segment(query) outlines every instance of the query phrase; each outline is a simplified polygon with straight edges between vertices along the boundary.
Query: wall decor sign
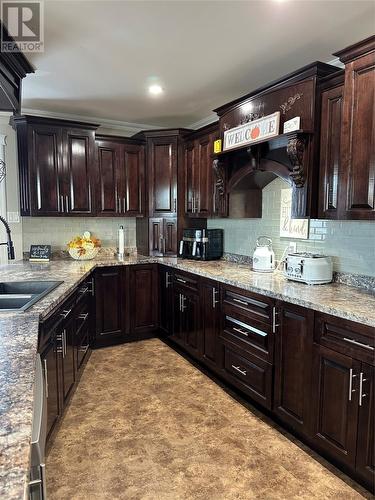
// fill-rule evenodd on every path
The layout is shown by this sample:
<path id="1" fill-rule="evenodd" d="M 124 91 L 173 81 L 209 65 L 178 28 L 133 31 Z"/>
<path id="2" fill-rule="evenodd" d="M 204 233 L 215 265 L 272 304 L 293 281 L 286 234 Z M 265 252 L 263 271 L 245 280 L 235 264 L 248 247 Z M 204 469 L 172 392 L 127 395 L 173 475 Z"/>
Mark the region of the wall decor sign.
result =
<path id="1" fill-rule="evenodd" d="M 30 254 L 29 261 L 32 262 L 49 262 L 51 257 L 51 246 L 49 245 L 43 245 L 39 244 L 41 245 L 31 245 L 30 248 Z"/>
<path id="2" fill-rule="evenodd" d="M 222 150 L 222 140 L 220 139 L 214 141 L 214 153 L 220 153 Z"/>
<path id="3" fill-rule="evenodd" d="M 276 136 L 279 135 L 280 113 L 278 110 L 277 112 L 228 130 L 224 132 L 224 144 L 223 149 L 224 151 L 250 144 L 257 143 Z"/>
<path id="4" fill-rule="evenodd" d="M 301 117 L 297 116 L 285 122 L 284 121 L 283 132 L 286 133 L 298 130 L 300 129 L 300 118 Z"/>
<path id="5" fill-rule="evenodd" d="M 288 188 L 289 189 L 281 189 L 280 223 L 280 237 L 283 237 L 297 239 L 308 239 L 309 235 L 309 219 L 295 219 L 291 218 L 292 194 L 292 189 Z"/>

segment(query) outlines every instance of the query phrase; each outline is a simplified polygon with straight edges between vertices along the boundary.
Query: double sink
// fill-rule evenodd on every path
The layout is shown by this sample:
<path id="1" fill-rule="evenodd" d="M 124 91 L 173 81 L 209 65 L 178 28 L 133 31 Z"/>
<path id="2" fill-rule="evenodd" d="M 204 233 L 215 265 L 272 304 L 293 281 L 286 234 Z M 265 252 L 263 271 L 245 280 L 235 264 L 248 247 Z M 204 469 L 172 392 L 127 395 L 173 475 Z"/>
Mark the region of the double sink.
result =
<path id="1" fill-rule="evenodd" d="M 18 282 L 0 282 L 0 312 L 4 311 L 22 312 L 26 310 L 48 294 L 62 283 L 64 281 L 20 281 Z"/>

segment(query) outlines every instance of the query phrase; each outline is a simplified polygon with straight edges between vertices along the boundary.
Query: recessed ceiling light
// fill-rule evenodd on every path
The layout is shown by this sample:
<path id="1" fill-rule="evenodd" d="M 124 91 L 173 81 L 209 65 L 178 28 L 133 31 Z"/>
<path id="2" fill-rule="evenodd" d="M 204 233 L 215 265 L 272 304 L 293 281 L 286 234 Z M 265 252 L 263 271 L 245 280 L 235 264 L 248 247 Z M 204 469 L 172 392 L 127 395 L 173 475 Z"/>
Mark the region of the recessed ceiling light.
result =
<path id="1" fill-rule="evenodd" d="M 154 84 L 150 86 L 149 89 L 148 88 L 150 94 L 154 95 L 158 95 L 162 93 L 163 92 L 163 88 L 160 85 Z"/>

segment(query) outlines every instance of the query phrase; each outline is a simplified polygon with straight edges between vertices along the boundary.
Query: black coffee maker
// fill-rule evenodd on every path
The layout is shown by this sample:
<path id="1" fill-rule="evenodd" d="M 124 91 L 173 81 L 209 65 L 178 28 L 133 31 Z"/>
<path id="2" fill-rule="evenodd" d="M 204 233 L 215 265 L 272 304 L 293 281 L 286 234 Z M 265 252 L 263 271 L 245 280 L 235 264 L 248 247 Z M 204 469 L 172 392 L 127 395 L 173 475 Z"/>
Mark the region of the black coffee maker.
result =
<path id="1" fill-rule="evenodd" d="M 223 254 L 223 229 L 183 229 L 183 238 L 180 242 L 179 249 L 179 257 L 198 260 L 211 260 L 220 259 Z"/>

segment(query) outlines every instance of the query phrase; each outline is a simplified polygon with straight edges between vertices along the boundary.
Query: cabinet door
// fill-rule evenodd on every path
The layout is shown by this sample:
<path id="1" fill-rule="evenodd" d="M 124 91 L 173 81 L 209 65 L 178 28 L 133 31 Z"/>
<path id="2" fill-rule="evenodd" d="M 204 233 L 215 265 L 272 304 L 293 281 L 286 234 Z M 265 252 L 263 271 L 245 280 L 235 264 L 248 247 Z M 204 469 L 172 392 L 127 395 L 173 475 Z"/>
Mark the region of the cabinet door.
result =
<path id="1" fill-rule="evenodd" d="M 168 336 L 172 333 L 173 323 L 173 310 L 172 275 L 171 270 L 163 266 L 159 266 L 159 312 L 159 325 L 160 329 L 164 334 Z"/>
<path id="2" fill-rule="evenodd" d="M 63 129 L 63 146 L 65 195 L 64 204 L 64 211 L 69 214 L 86 215 L 90 215 L 94 214 L 94 189 L 95 159 L 94 148 L 95 144 L 93 131 L 81 129 Z"/>
<path id="3" fill-rule="evenodd" d="M 118 143 L 105 140 L 96 141 L 97 160 L 99 177 L 97 201 L 97 214 L 100 216 L 115 216 L 120 214 L 121 202 L 119 190 L 119 183 L 121 147 Z"/>
<path id="4" fill-rule="evenodd" d="M 182 311 L 182 301 L 183 293 L 177 288 L 173 288 L 173 329 L 171 337 L 176 342 L 181 345 L 185 345 L 185 332 L 184 317 Z"/>
<path id="5" fill-rule="evenodd" d="M 162 248 L 164 256 L 177 256 L 177 219 L 173 218 L 174 219 L 164 219 L 163 224 L 163 233 L 162 238 L 163 236 Z"/>
<path id="6" fill-rule="evenodd" d="M 313 349 L 313 375 L 312 379 L 313 399 L 312 411 L 314 420 L 313 425 L 313 438 L 316 444 L 335 459 L 354 468 L 355 463 L 358 414 L 358 390 L 360 363 L 347 356 L 314 344 Z"/>
<path id="7" fill-rule="evenodd" d="M 47 399 L 47 437 L 49 436 L 53 427 L 57 420 L 60 413 L 59 395 L 58 376 L 58 370 L 57 351 L 56 338 L 51 341 L 42 355 L 42 362 L 44 370 L 44 374 Z"/>
<path id="8" fill-rule="evenodd" d="M 109 267 L 96 270 L 95 275 L 95 293 L 96 315 L 96 332 L 95 345 L 109 345 L 114 342 L 124 340 L 125 336 L 125 305 L 123 295 L 122 273 L 121 268 L 115 267 Z"/>
<path id="9" fill-rule="evenodd" d="M 375 219 L 375 119 L 374 106 L 375 88 L 374 84 L 375 74 L 375 51 L 347 63 L 345 69 L 344 116 L 342 134 L 343 195 L 342 201 L 343 207 L 341 217 L 348 219 Z"/>
<path id="10" fill-rule="evenodd" d="M 285 303 L 281 303 L 278 308 L 278 316 L 279 326 L 275 335 L 275 364 L 274 409 L 277 415 L 288 424 L 301 433 L 308 434 L 309 419 L 311 404 L 311 394 L 310 385 L 312 346 L 314 319 L 314 314 L 311 310 Z"/>
<path id="11" fill-rule="evenodd" d="M 151 265 L 146 264 L 142 265 L 131 266 L 129 270 L 129 293 L 130 336 L 137 339 L 142 338 L 142 335 L 155 331 L 158 326 L 158 293 L 157 270 L 156 265 Z"/>
<path id="12" fill-rule="evenodd" d="M 185 214 L 188 216 L 195 216 L 195 203 L 194 196 L 195 174 L 195 147 L 194 140 L 185 144 L 184 154 L 185 186 Z"/>
<path id="13" fill-rule="evenodd" d="M 149 186 L 149 205 L 150 215 L 155 217 L 160 216 L 177 215 L 177 137 L 164 137 L 148 139 L 148 164 Z"/>
<path id="14" fill-rule="evenodd" d="M 163 218 L 149 218 L 149 252 L 150 256 L 163 256 L 164 243 L 163 239 L 164 229 Z"/>
<path id="15" fill-rule="evenodd" d="M 181 305 L 183 320 L 183 328 L 185 332 L 185 347 L 191 354 L 197 358 L 200 356 L 201 350 L 201 344 L 202 338 L 200 324 L 200 304 L 199 295 L 195 293 L 187 293 L 185 290 L 182 294 L 182 301 Z"/>
<path id="16" fill-rule="evenodd" d="M 338 201 L 339 197 L 338 192 L 340 177 L 341 149 L 340 145 L 341 139 L 342 118 L 343 104 L 343 95 L 344 87 L 341 85 L 334 88 L 327 90 L 322 93 L 321 131 L 320 146 L 320 179 L 319 213 L 321 217 L 330 218 L 338 218 Z"/>
<path id="17" fill-rule="evenodd" d="M 195 201 L 197 208 L 197 215 L 200 217 L 207 217 L 212 214 L 213 192 L 213 186 L 212 163 L 211 155 L 213 147 L 213 143 L 210 136 L 205 136 L 205 137 L 197 141 L 197 172 L 195 186 Z"/>
<path id="18" fill-rule="evenodd" d="M 356 461 L 356 470 L 367 484 L 369 490 L 373 492 L 375 488 L 375 413 L 374 404 L 375 406 L 375 371 L 374 367 L 363 363 L 360 375 L 360 387 L 359 398 L 360 404 L 359 408 L 358 429 L 357 454 Z"/>
<path id="19" fill-rule="evenodd" d="M 144 216 L 145 206 L 145 179 L 144 174 L 145 170 L 144 159 L 144 147 L 140 145 L 124 144 L 122 151 L 122 160 L 120 164 L 122 177 L 122 192 L 121 196 L 122 200 L 122 212 L 125 216 L 136 217 Z"/>
<path id="20" fill-rule="evenodd" d="M 74 385 L 75 379 L 75 349 L 74 345 L 75 341 L 75 322 L 73 316 L 65 322 L 58 337 L 60 344 L 59 349 L 61 364 L 61 389 L 62 401 L 64 406 Z"/>
<path id="21" fill-rule="evenodd" d="M 205 363 L 212 368 L 217 368 L 218 350 L 218 336 L 220 317 L 220 310 L 219 291 L 218 284 L 210 281 L 202 281 L 200 288 L 201 297 L 202 337 L 202 358 Z"/>
<path id="22" fill-rule="evenodd" d="M 61 128 L 47 125 L 29 126 L 29 129 L 29 153 L 31 160 L 30 170 L 31 188 L 32 197 L 31 202 L 33 215 L 59 215 L 64 211 L 63 204 L 63 194 L 61 182 L 62 170 L 62 154 L 61 147 L 62 135 Z"/>

